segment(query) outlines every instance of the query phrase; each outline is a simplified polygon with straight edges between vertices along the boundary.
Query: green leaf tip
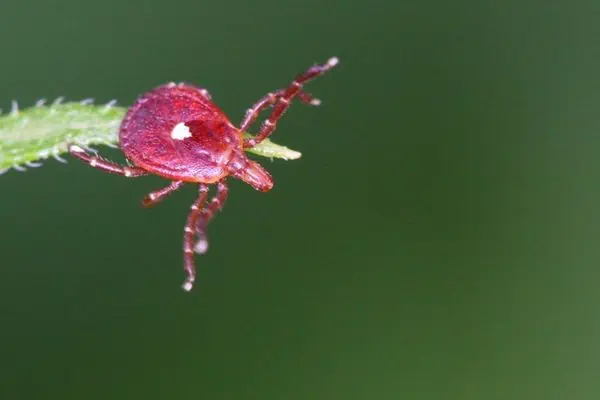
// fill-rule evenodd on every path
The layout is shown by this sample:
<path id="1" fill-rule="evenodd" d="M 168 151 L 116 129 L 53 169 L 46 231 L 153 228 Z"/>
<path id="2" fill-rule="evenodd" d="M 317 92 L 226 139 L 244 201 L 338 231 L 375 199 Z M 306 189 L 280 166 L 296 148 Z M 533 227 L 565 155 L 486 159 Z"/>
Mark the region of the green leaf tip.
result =
<path id="1" fill-rule="evenodd" d="M 301 158 L 302 153 L 288 148 L 284 146 L 276 144 L 269 139 L 266 139 L 254 147 L 250 149 L 245 150 L 249 152 L 261 156 L 271 158 L 277 158 L 287 160 L 295 160 Z M 247 133 L 243 133 L 245 138 L 250 138 L 254 136 Z"/>
<path id="2" fill-rule="evenodd" d="M 102 145 L 118 148 L 118 129 L 126 111 L 124 107 L 115 106 L 115 100 L 103 105 L 92 104 L 93 99 L 86 99 L 79 102 L 62 103 L 62 97 L 47 105 L 43 100 L 38 101 L 35 106 L 20 111 L 15 101 L 9 114 L 0 115 L 0 174 L 12 169 L 23 171 L 30 167 L 40 167 L 41 161 L 52 157 L 61 162 L 67 162 L 61 156 L 68 152 L 67 148 L 68 144 L 76 144 L 86 149 L 94 145 Z M 274 143 L 267 139 L 255 147 L 246 151 L 263 157 L 293 160 L 301 157 L 301 153 Z M 245 133 L 245 137 L 251 137 L 250 134 Z"/>

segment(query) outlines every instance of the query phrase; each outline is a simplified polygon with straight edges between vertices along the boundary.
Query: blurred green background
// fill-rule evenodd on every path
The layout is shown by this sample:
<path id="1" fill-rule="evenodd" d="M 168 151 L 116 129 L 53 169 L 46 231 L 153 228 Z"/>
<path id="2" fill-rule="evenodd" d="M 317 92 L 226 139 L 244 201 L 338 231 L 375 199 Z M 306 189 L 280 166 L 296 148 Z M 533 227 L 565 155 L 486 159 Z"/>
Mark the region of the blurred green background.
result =
<path id="1" fill-rule="evenodd" d="M 100 1 L 51 0 L 44 2 L 3 1 L 0 13 L 0 101 L 6 110 L 13 98 L 28 106 L 41 97 L 115 99 L 127 106 L 142 92 L 167 81 L 190 81 L 209 89 L 218 105 L 237 123 L 248 106 L 268 91 L 284 86 L 296 73 L 335 54 L 342 64 L 306 88 L 324 102 L 319 109 L 296 104 L 279 124 L 274 140 L 305 153 L 301 160 L 292 162 L 261 160 L 277 181 L 273 191 L 264 195 L 239 182 L 232 182 L 229 202 L 210 227 L 211 249 L 198 259 L 199 283 L 190 295 L 180 290 L 182 227 L 195 190 L 190 186 L 151 211 L 139 208 L 139 199 L 165 182 L 155 177 L 130 180 L 100 173 L 74 160 L 67 167 L 50 160 L 43 168 L 23 173 L 11 172 L 1 177 L 0 238 L 0 399 L 600 399 L 600 75 L 600 1 L 341 1 Z M 119 151 L 103 149 L 102 154 L 119 160 Z"/>

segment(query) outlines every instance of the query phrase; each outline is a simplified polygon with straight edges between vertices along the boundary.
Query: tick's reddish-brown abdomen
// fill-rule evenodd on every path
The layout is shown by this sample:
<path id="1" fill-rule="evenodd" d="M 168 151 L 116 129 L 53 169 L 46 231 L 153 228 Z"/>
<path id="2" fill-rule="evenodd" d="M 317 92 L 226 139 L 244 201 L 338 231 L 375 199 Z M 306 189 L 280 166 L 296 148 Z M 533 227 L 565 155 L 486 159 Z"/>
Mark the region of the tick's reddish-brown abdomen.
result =
<path id="1" fill-rule="evenodd" d="M 179 85 L 169 84 L 157 88 L 141 96 L 129 109 L 121 125 L 119 134 L 120 146 L 125 155 L 132 163 L 153 173 L 171 179 L 192 182 L 213 183 L 227 175 L 226 166 L 231 158 L 233 149 L 242 147 L 242 136 L 219 109 L 196 87 L 188 85 Z M 178 138 L 172 136 L 173 128 L 184 122 L 192 137 Z"/>

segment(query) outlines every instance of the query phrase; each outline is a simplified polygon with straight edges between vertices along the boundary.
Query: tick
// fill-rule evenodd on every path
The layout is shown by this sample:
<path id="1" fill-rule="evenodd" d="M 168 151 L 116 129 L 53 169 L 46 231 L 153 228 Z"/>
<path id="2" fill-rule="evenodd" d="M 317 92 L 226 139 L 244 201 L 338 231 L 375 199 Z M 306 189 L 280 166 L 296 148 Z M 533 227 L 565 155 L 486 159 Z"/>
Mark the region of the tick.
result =
<path id="1" fill-rule="evenodd" d="M 269 191 L 273 186 L 272 176 L 257 163 L 247 158 L 243 149 L 252 148 L 272 134 L 278 121 L 296 97 L 301 101 L 317 106 L 321 102 L 302 90 L 303 84 L 325 73 L 339 62 L 335 56 L 322 65 L 314 65 L 296 77 L 287 88 L 271 92 L 259 99 L 246 113 L 239 127 L 235 127 L 214 103 L 206 90 L 192 85 L 171 83 L 157 87 L 138 98 L 128 110 L 119 128 L 119 146 L 132 166 L 123 166 L 87 152 L 77 145 L 68 146 L 71 155 L 102 171 L 127 177 L 137 177 L 147 175 L 157 175 L 172 181 L 168 186 L 148 194 L 141 202 L 145 207 L 153 206 L 187 183 L 198 184 L 198 195 L 191 207 L 184 227 L 183 250 L 183 261 L 186 278 L 182 286 L 187 292 L 192 289 L 196 275 L 194 260 L 194 253 L 204 254 L 208 247 L 206 228 L 208 223 L 223 206 L 228 196 L 227 177 L 237 178 L 261 192 Z M 254 137 L 244 139 L 243 135 L 256 120 L 260 112 L 272 106 L 270 114 Z M 208 201 L 209 185 L 216 185 L 216 194 Z"/>

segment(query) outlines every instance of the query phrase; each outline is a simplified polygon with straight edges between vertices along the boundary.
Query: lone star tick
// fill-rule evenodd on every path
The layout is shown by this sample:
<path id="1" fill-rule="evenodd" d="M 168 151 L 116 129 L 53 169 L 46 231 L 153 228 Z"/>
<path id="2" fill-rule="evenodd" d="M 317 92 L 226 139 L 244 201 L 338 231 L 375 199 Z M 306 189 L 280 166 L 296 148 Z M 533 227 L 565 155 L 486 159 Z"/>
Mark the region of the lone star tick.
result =
<path id="1" fill-rule="evenodd" d="M 228 195 L 228 188 L 224 180 L 229 176 L 242 180 L 258 191 L 265 192 L 273 188 L 273 181 L 269 173 L 257 163 L 247 158 L 243 150 L 254 147 L 273 133 L 277 123 L 295 97 L 308 104 L 317 105 L 321 102 L 302 90 L 303 84 L 325 73 L 339 62 L 335 56 L 322 65 L 314 65 L 296 77 L 287 88 L 268 93 L 248 109 L 239 127 L 235 127 L 214 103 L 206 90 L 192 85 L 172 83 L 160 86 L 142 95 L 128 110 L 120 126 L 119 135 L 120 148 L 133 166 L 123 166 L 88 153 L 77 145 L 69 145 L 70 154 L 94 167 L 103 171 L 128 177 L 135 177 L 152 174 L 160 176 L 172 181 L 168 186 L 148 194 L 142 201 L 143 206 L 153 206 L 188 182 L 198 184 L 199 192 L 188 215 L 184 230 L 183 249 L 184 268 L 187 277 L 182 286 L 184 290 L 191 291 L 195 279 L 194 252 L 201 254 L 207 252 L 206 226 L 216 212 L 222 208 Z M 256 119 L 259 113 L 270 106 L 273 107 L 269 117 L 264 121 L 255 137 L 244 139 L 243 135 Z M 209 184 L 216 184 L 217 194 L 207 203 Z"/>

